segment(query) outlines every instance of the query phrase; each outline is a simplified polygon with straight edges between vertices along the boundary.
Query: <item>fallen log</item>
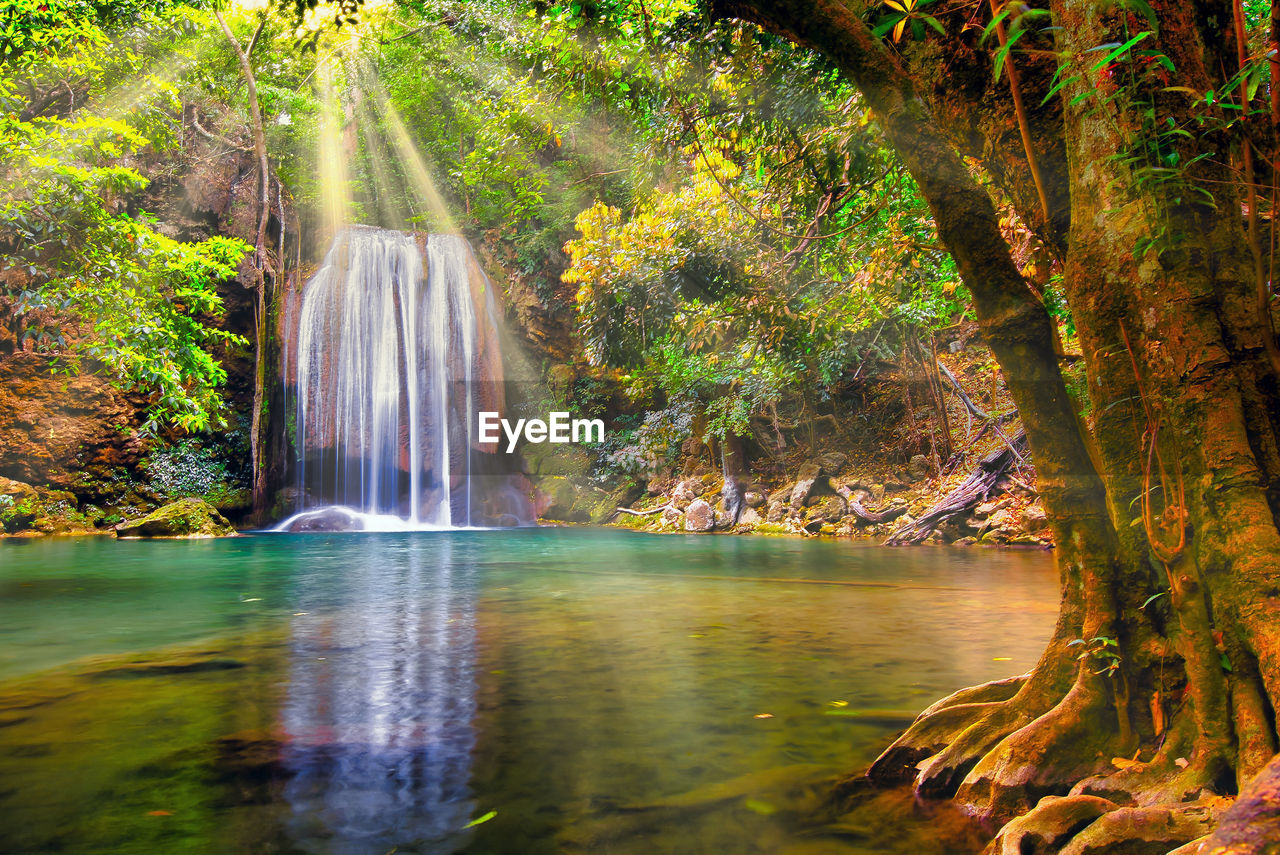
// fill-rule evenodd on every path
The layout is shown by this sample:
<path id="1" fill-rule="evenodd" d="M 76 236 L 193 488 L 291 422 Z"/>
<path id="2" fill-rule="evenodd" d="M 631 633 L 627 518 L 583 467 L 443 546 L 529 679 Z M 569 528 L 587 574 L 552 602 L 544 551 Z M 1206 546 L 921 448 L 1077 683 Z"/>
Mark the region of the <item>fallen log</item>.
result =
<path id="1" fill-rule="evenodd" d="M 833 478 L 828 481 L 832 489 L 843 498 L 850 513 L 854 518 L 858 526 L 877 524 L 894 520 L 906 513 L 907 509 L 904 505 L 893 506 L 879 512 L 872 512 L 865 508 L 857 498 L 854 490 Z"/>
<path id="2" fill-rule="evenodd" d="M 898 529 L 886 540 L 886 545 L 903 545 L 919 543 L 949 518 L 966 512 L 979 502 L 987 500 L 997 484 L 1011 467 L 1021 460 L 1026 452 L 1026 433 L 1020 433 L 1006 446 L 990 453 L 981 459 L 973 473 L 940 501 L 914 521 Z"/>
<path id="3" fill-rule="evenodd" d="M 630 508 L 622 507 L 616 507 L 613 517 L 620 513 L 638 516 L 644 516 L 662 512 L 670 508 L 676 507 L 671 503 L 654 508 L 642 511 L 635 510 Z"/>

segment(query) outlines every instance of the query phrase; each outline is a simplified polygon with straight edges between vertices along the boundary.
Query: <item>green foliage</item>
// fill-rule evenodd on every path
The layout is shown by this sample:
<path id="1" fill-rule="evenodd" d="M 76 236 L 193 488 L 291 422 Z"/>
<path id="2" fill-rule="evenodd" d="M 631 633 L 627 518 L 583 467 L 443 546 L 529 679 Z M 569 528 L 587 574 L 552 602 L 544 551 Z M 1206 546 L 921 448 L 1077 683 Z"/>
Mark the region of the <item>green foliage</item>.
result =
<path id="1" fill-rule="evenodd" d="M 250 477 L 245 465 L 248 458 L 245 437 L 237 431 L 220 436 L 217 444 L 189 438 L 154 452 L 142 466 L 151 487 L 160 497 L 167 499 L 198 497 L 219 508 L 239 506 L 247 503 L 247 486 Z"/>
<path id="2" fill-rule="evenodd" d="M 1075 639 L 1069 642 L 1067 646 L 1082 646 L 1082 650 L 1076 657 L 1078 661 L 1091 660 L 1091 667 L 1095 669 L 1093 673 L 1099 675 L 1114 676 L 1119 669 L 1122 661 L 1119 651 L 1119 642 L 1114 638 L 1103 636 L 1097 636 L 1088 640 L 1082 639 Z"/>
<path id="3" fill-rule="evenodd" d="M 144 93 L 130 106 L 100 111 L 77 109 L 49 98 L 45 88 L 61 86 L 83 101 L 123 75 L 140 73 L 146 58 L 110 41 L 85 4 L 54 3 L 37 18 L 28 13 L 29 31 L 20 27 L 0 69 L 0 170 L 8 179 L 0 193 L 0 266 L 19 272 L 3 289 L 13 315 L 25 323 L 24 341 L 58 358 L 64 370 L 78 370 L 84 357 L 101 366 L 124 387 L 151 393 L 151 427 L 168 422 L 185 429 L 201 429 L 218 420 L 222 401 L 217 391 L 226 374 L 208 348 L 244 342 L 208 323 L 222 310 L 215 283 L 232 276 L 248 247 L 241 241 L 218 237 L 196 244 L 179 242 L 160 233 L 146 214 L 129 212 L 128 200 L 147 184 L 139 171 L 126 165 L 153 142 L 143 131 L 163 129 L 162 115 L 173 94 L 165 82 L 149 78 L 139 81 Z M 185 17 L 179 16 L 178 26 L 150 19 L 150 26 L 180 38 Z"/>

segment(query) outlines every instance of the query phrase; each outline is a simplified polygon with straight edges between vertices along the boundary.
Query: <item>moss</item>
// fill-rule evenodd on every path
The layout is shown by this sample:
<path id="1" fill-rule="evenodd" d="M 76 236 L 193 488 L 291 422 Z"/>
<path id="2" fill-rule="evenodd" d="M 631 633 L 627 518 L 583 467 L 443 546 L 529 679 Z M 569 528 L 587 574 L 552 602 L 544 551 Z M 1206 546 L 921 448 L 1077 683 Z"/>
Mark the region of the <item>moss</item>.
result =
<path id="1" fill-rule="evenodd" d="M 167 504 L 141 519 L 121 524 L 115 529 L 119 537 L 214 537 L 234 534 L 235 530 L 225 518 L 209 503 L 197 498 L 184 498 Z"/>

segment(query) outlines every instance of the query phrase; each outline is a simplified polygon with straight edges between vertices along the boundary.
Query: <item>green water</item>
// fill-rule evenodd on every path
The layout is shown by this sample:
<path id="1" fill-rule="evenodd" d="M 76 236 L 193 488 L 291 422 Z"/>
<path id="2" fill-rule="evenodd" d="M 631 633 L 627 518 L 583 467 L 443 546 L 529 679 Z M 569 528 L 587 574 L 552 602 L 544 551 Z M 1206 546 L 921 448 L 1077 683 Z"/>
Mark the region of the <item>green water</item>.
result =
<path id="1" fill-rule="evenodd" d="M 650 535 L 584 528 L 485 532 L 254 536 L 214 541 L 0 540 L 0 852 L 553 853 L 946 853 L 962 851 L 908 804 L 886 801 L 867 816 L 816 820 L 818 802 L 831 776 L 866 765 L 916 710 L 962 686 L 1026 671 L 1041 650 L 1054 620 L 1058 584 L 1045 553 L 886 548 L 769 538 Z"/>

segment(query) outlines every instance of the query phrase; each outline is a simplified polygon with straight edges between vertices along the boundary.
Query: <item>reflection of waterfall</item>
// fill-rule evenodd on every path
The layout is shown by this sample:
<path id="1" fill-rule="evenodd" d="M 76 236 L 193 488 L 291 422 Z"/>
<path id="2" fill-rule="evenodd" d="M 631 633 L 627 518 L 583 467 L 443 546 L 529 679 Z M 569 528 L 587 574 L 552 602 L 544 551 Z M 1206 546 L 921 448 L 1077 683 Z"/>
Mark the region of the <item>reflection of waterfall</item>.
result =
<path id="1" fill-rule="evenodd" d="M 475 442 L 473 424 L 476 411 L 503 409 L 502 369 L 491 289 L 464 238 L 454 235 L 415 236 L 358 226 L 340 235 L 303 293 L 298 313 L 296 372 L 297 405 L 295 442 L 302 493 L 311 505 L 333 503 L 344 507 L 309 513 L 284 525 L 292 530 L 372 527 L 369 520 L 381 518 L 379 525 L 446 527 L 518 522 L 530 519 L 523 502 L 511 506 L 510 493 L 496 454 Z"/>
<path id="2" fill-rule="evenodd" d="M 432 541 L 410 545 L 400 560 L 353 561 L 337 593 L 340 603 L 325 602 L 335 591 L 323 588 L 313 596 L 315 612 L 294 617 L 291 678 L 281 716 L 287 739 L 282 761 L 290 775 L 284 794 L 292 809 L 288 835 L 305 851 L 332 853 L 384 853 L 397 846 L 401 852 L 447 853 L 464 843 L 459 835 L 474 809 L 468 787 L 474 736 L 472 721 L 476 712 L 474 594 L 470 569 L 455 560 L 453 543 Z"/>

